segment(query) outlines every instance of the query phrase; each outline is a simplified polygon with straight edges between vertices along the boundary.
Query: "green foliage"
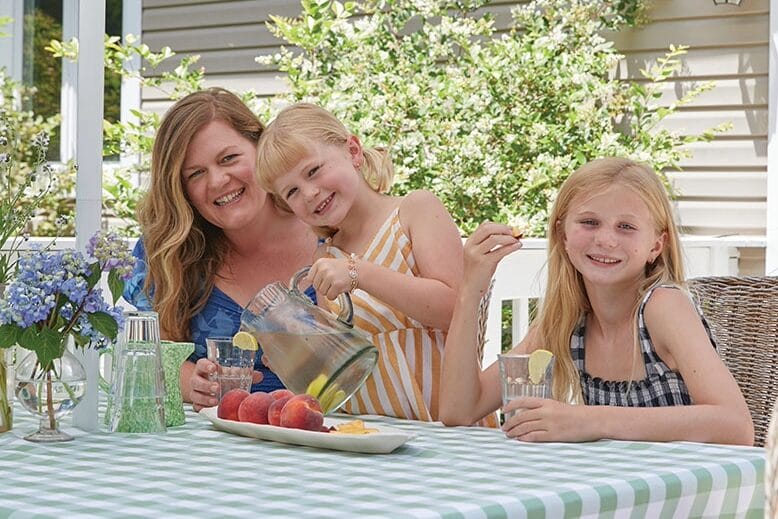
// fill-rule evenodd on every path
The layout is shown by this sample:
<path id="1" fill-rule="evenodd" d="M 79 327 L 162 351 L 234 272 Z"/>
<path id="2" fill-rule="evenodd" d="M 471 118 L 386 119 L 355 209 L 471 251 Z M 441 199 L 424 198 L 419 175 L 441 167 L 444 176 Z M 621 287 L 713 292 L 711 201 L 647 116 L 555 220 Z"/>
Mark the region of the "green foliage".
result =
<path id="1" fill-rule="evenodd" d="M 139 229 L 135 216 L 135 209 L 144 190 L 143 182 L 150 168 L 150 158 L 154 134 L 160 122 L 159 113 L 132 111 L 135 120 L 125 122 L 104 120 L 104 156 L 128 155 L 137 159 L 132 166 L 115 168 L 104 179 L 104 212 L 111 217 L 118 218 L 122 223 L 119 230 L 124 235 L 135 236 L 139 234 Z M 162 97 L 175 100 L 202 88 L 204 69 L 195 67 L 199 56 L 184 57 L 173 70 L 150 78 L 148 74 L 166 61 L 174 57 L 175 53 L 167 46 L 156 52 L 152 52 L 148 45 L 140 43 L 134 35 L 126 35 L 124 44 L 119 37 L 105 36 L 105 64 L 107 76 L 136 80 L 144 88 L 157 89 Z M 79 50 L 78 41 L 74 39 L 68 42 L 50 41 L 47 50 L 55 57 L 73 60 L 77 59 Z M 125 63 L 129 63 L 136 59 L 145 65 L 138 69 L 125 68 Z"/>
<path id="2" fill-rule="evenodd" d="M 37 8 L 24 17 L 24 33 L 32 36 L 30 44 L 24 46 L 25 55 L 24 59 L 31 71 L 34 88 L 34 95 L 30 96 L 24 107 L 45 118 L 57 117 L 60 112 L 61 63 L 44 52 L 47 42 L 53 38 L 62 38 L 62 28 L 60 23 L 42 9 Z M 55 159 L 59 157 L 60 135 L 58 126 L 51 129 L 49 133 L 51 141 L 48 152 L 48 159 Z"/>
<path id="3" fill-rule="evenodd" d="M 138 235 L 140 231 L 135 216 L 135 208 L 145 189 L 143 184 L 150 167 L 150 158 L 154 134 L 160 122 L 159 114 L 133 110 L 134 121 L 110 123 L 106 121 L 104 125 L 104 154 L 123 154 L 135 157 L 137 161 L 134 165 L 114 170 L 113 175 L 104 182 L 104 206 L 109 213 L 123 222 L 122 234 Z M 157 52 L 152 52 L 148 45 L 140 43 L 134 35 L 126 35 L 124 44 L 117 37 L 106 37 L 105 61 L 107 70 L 126 78 L 138 81 L 143 88 L 157 89 L 163 97 L 176 100 L 203 87 L 204 69 L 195 67 L 200 56 L 190 56 L 183 58 L 173 70 L 150 78 L 150 72 L 176 55 L 168 46 Z M 138 58 L 144 65 L 139 69 L 125 69 L 124 64 Z"/>
<path id="4" fill-rule="evenodd" d="M 0 69 L 0 244 L 8 252 L 0 255 L 0 284 L 5 284 L 14 272 L 18 258 L 17 251 L 29 235 L 40 230 L 33 224 L 41 219 L 51 192 L 58 189 L 61 172 L 65 176 L 68 170 L 57 172 L 45 161 L 49 143 L 49 133 L 58 123 L 58 117 L 43 118 L 21 108 L 28 100 L 32 90 L 22 87 L 6 76 L 4 69 Z"/>
<path id="5" fill-rule="evenodd" d="M 661 83 L 678 69 L 684 48 L 674 48 L 646 74 L 647 83 L 624 82 L 611 75 L 622 56 L 602 35 L 606 29 L 618 29 L 641 18 L 642 1 L 537 0 L 513 8 L 513 25 L 507 33 L 496 35 L 492 20 L 476 11 L 486 0 L 370 0 L 344 3 L 328 0 L 302 0 L 302 16 L 292 19 L 272 16 L 271 32 L 301 50 L 283 49 L 276 54 L 258 57 L 257 62 L 274 65 L 288 75 L 291 92 L 261 104 L 260 112 L 269 121 L 281 102 L 311 101 L 329 108 L 369 145 L 390 145 L 398 174 L 394 192 L 400 194 L 419 188 L 431 189 L 441 198 L 465 233 L 485 219 L 505 221 L 519 215 L 529 222 L 535 235 L 544 233 L 548 212 L 558 187 L 575 168 L 594 158 L 606 155 L 621 155 L 648 162 L 658 171 L 677 166 L 685 143 L 709 139 L 719 127 L 701 135 L 684 137 L 660 127 L 658 123 L 710 85 L 703 85 L 668 107 L 659 105 Z"/>
<path id="6" fill-rule="evenodd" d="M 298 49 L 285 49 L 256 60 L 274 66 L 287 75 L 291 92 L 262 101 L 249 91 L 242 96 L 268 122 L 285 102 L 308 100 L 329 108 L 369 145 L 390 145 L 398 174 L 393 193 L 402 194 L 417 188 L 431 189 L 442 199 L 465 234 L 485 219 L 507 221 L 519 216 L 530 223 L 534 235 L 544 234 L 548 211 L 558 188 L 571 171 L 590 159 L 605 155 L 622 155 L 648 162 L 659 172 L 677 167 L 687 143 L 710 139 L 723 125 L 696 136 L 682 136 L 662 128 L 663 120 L 712 84 L 703 84 L 669 106 L 662 105 L 660 88 L 679 68 L 685 47 L 672 47 L 664 58 L 644 71 L 645 81 L 629 82 L 612 77 L 621 56 L 603 34 L 643 20 L 643 0 L 537 0 L 516 6 L 510 30 L 497 35 L 491 18 L 480 11 L 488 0 L 368 0 L 342 3 L 330 0 L 301 0 L 301 15 L 296 18 L 271 17 L 270 31 Z M 150 153 L 159 116 L 154 113 L 135 112 L 135 122 L 105 122 L 105 155 L 128 155 L 138 158 L 135 167 L 116 170 L 104 183 L 106 212 L 125 221 L 125 234 L 137 234 L 134 213 L 149 166 Z M 117 37 L 106 37 L 106 71 L 138 80 L 144 88 L 154 88 L 172 101 L 201 88 L 205 71 L 197 66 L 197 56 L 184 58 L 174 70 L 148 78 L 150 72 L 176 56 L 167 46 L 156 53 L 130 35 L 123 45 Z M 76 58 L 77 42 L 50 42 L 49 49 L 55 57 Z M 138 57 L 145 68 L 127 71 L 122 65 Z"/>

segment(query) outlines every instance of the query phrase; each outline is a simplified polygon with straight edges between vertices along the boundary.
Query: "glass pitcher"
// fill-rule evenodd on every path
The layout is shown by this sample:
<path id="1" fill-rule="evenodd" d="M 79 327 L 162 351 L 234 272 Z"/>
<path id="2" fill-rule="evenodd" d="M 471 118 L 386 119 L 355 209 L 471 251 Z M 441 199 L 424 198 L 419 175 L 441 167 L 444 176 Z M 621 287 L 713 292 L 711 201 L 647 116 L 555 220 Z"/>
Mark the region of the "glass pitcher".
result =
<path id="1" fill-rule="evenodd" d="M 319 399 L 325 414 L 335 410 L 358 390 L 372 371 L 377 361 L 378 351 L 366 336 L 354 329 L 352 323 L 353 309 L 350 297 L 346 292 L 339 296 L 341 310 L 338 316 L 314 304 L 297 286 L 310 269 L 306 267 L 296 273 L 290 281 L 291 289 L 281 282 L 271 283 L 258 292 L 243 311 L 241 318 L 241 330 L 251 333 L 257 340 L 270 366 L 287 388 L 297 394 L 307 393 Z"/>

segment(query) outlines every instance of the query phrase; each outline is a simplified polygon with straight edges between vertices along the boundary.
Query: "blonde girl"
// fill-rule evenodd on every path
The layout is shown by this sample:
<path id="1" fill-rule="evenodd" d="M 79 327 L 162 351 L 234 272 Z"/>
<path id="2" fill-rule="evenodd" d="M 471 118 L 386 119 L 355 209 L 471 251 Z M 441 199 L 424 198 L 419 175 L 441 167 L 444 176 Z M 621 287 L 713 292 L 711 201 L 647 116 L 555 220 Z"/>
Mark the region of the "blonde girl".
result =
<path id="1" fill-rule="evenodd" d="M 359 139 L 328 111 L 310 104 L 301 103 L 285 108 L 267 128 L 259 141 L 257 171 L 262 187 L 272 192 L 302 220 L 314 228 L 324 239 L 316 253 L 309 277 L 317 293 L 319 304 L 327 305 L 341 293 L 350 291 L 355 309 L 354 324 L 370 337 L 379 350 L 378 365 L 363 387 L 343 406 L 347 412 L 379 414 L 426 421 L 438 419 L 439 380 L 445 336 L 452 314 L 457 286 L 462 275 L 462 244 L 457 228 L 441 202 L 428 191 L 415 191 L 403 197 L 385 195 L 393 178 L 393 166 L 386 150 L 363 148 Z"/>
<path id="2" fill-rule="evenodd" d="M 502 427 L 509 437 L 530 441 L 585 441 L 603 438 L 662 441 L 683 440 L 706 442 L 752 444 L 753 428 L 748 408 L 735 381 L 718 356 L 702 320 L 686 292 L 679 240 L 669 201 L 661 181 L 649 167 L 618 157 L 592 161 L 574 172 L 561 187 L 548 222 L 548 282 L 540 314 L 514 352 L 527 353 L 543 347 L 555 355 L 553 399 L 519 398 L 506 404 L 505 411 L 518 410 Z M 469 423 L 501 405 L 499 371 L 496 363 L 482 372 L 478 366 L 474 343 L 478 303 L 500 259 L 517 248 L 507 226 L 485 222 L 465 244 L 465 275 L 448 335 L 441 390 L 441 419 L 448 425 Z"/>

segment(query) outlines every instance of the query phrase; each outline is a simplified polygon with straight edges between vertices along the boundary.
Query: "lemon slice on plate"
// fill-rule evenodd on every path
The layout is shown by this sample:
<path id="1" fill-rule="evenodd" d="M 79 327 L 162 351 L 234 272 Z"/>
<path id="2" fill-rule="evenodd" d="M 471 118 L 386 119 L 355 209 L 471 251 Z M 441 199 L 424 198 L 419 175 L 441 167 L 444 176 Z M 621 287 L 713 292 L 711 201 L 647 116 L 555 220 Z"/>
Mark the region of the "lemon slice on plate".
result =
<path id="1" fill-rule="evenodd" d="M 258 351 L 258 345 L 257 341 L 254 336 L 247 332 L 243 331 L 240 331 L 234 335 L 232 341 L 233 345 L 243 350 Z"/>
<path id="2" fill-rule="evenodd" d="M 537 349 L 530 354 L 528 365 L 528 371 L 530 382 L 534 384 L 539 384 L 543 378 L 547 368 L 553 358 L 553 354 L 549 351 L 544 349 Z"/>

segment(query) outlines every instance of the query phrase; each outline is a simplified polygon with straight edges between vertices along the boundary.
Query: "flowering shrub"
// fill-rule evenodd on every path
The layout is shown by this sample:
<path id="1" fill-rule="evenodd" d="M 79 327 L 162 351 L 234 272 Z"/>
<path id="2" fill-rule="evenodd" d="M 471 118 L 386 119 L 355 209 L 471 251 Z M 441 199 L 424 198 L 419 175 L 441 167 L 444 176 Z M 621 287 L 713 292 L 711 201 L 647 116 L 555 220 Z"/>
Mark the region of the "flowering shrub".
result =
<path id="1" fill-rule="evenodd" d="M 0 247 L 4 247 L 4 253 L 0 255 L 0 284 L 5 284 L 13 273 L 18 257 L 17 250 L 31 230 L 32 220 L 41 202 L 47 194 L 52 184 L 52 169 L 46 162 L 46 152 L 48 148 L 48 135 L 44 132 L 33 135 L 19 135 L 17 131 L 18 125 L 13 120 L 19 116 L 0 105 Z"/>
<path id="2" fill-rule="evenodd" d="M 292 92 L 259 104 L 263 120 L 270 120 L 283 102 L 305 100 L 326 106 L 369 145 L 390 145 L 397 172 L 395 194 L 426 187 L 440 196 L 462 229 L 467 233 L 486 218 L 505 222 L 517 215 L 528 221 L 536 234 L 543 234 L 554 194 L 567 176 L 580 165 L 602 155 L 622 155 L 650 163 L 658 172 L 677 165 L 686 143 L 712 138 L 713 132 L 687 137 L 659 128 L 660 121 L 710 85 L 702 85 L 671 106 L 658 106 L 659 86 L 679 67 L 683 48 L 674 48 L 645 75 L 652 83 L 630 83 L 613 78 L 613 70 L 622 57 L 602 33 L 620 28 L 640 15 L 640 0 L 537 0 L 514 7 L 512 28 L 498 36 L 492 20 L 476 10 L 488 3 L 484 0 L 370 0 L 344 3 L 326 0 L 302 0 L 302 15 L 295 19 L 274 17 L 270 27 L 274 34 L 299 48 L 256 58 L 259 63 L 275 65 L 288 76 Z"/>
<path id="3" fill-rule="evenodd" d="M 115 339 L 122 316 L 121 308 L 114 306 L 121 295 L 124 282 L 131 274 L 135 260 L 119 238 L 113 233 L 99 233 L 88 243 L 87 252 L 91 260 L 76 250 L 52 251 L 35 251 L 19 259 L 17 272 L 0 301 L 0 349 L 16 344 L 36 352 L 40 365 L 46 369 L 51 362 L 62 355 L 69 336 L 73 337 L 77 346 L 83 347 L 90 344 L 100 347 Z M 103 299 L 102 289 L 97 286 L 103 272 L 108 272 L 108 283 L 112 296 L 112 305 Z"/>
<path id="4" fill-rule="evenodd" d="M 57 236 L 73 234 L 72 224 L 62 218 L 74 214 L 74 202 L 75 168 L 73 163 L 63 164 L 53 167 L 46 162 L 49 145 L 49 137 L 60 123 L 60 116 L 42 117 L 23 107 L 31 105 L 36 91 L 13 80 L 4 69 L 0 67 L 0 154 L 3 160 L 0 166 L 0 219 L 6 226 L 0 225 L 0 239 L 6 240 L 12 237 L 21 237 L 25 233 L 37 236 Z M 0 280 L 6 279 L 13 269 L 8 264 L 0 265 Z M 17 214 L 15 221 L 8 225 L 7 214 Z M 14 251 L 20 242 L 8 243 Z M 16 256 L 12 254 L 8 259 L 13 260 Z"/>
<path id="5" fill-rule="evenodd" d="M 712 84 L 702 84 L 668 107 L 658 104 L 661 84 L 680 68 L 684 48 L 673 48 L 645 72 L 646 82 L 626 82 L 613 77 L 614 67 L 623 57 L 603 35 L 640 20 L 644 0 L 536 0 L 515 6 L 511 29 L 498 35 L 491 18 L 481 13 L 488 0 L 365 0 L 343 3 L 331 0 L 301 0 L 301 15 L 294 19 L 275 17 L 269 27 L 279 37 L 298 48 L 256 58 L 261 63 L 274 66 L 287 76 L 291 92 L 262 100 L 249 92 L 243 96 L 257 111 L 267 123 L 283 103 L 306 99 L 329 108 L 369 145 L 390 145 L 398 174 L 394 192 L 398 195 L 417 188 L 428 188 L 440 196 L 465 234 L 485 219 L 508 221 L 517 215 L 530 223 L 533 234 L 543 234 L 549 209 L 558 188 L 571 171 L 591 159 L 604 155 L 621 155 L 648 162 L 659 172 L 676 167 L 686 144 L 711 138 L 723 125 L 697 135 L 682 136 L 660 127 L 661 121 Z M 140 192 L 130 179 L 147 172 L 153 134 L 159 122 L 158 114 L 138 112 L 138 123 L 106 124 L 106 154 L 129 153 L 143 157 L 137 171 L 121 172 L 116 181 L 105 183 L 107 207 L 130 222 Z M 183 59 L 172 71 L 155 78 L 142 77 L 144 70 L 121 72 L 140 80 L 143 87 L 173 86 L 165 94 L 172 100 L 202 87 L 203 73 L 196 56 Z M 175 55 L 167 46 L 156 53 L 131 38 L 125 46 L 115 38 L 106 39 L 106 67 L 119 73 L 124 62 L 136 56 L 151 69 Z M 73 57 L 77 51 L 73 44 L 51 42 L 51 50 L 62 57 Z"/>

